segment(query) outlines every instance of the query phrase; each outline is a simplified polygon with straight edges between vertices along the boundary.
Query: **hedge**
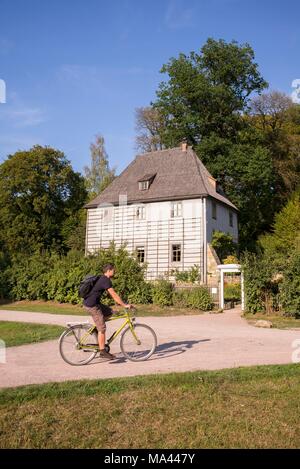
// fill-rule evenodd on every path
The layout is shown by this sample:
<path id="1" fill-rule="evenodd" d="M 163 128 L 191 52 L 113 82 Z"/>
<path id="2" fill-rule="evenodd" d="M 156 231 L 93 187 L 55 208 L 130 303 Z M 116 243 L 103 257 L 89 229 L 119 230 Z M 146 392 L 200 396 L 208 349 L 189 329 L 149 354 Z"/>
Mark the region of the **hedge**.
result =
<path id="1" fill-rule="evenodd" d="M 242 261 L 244 276 L 245 293 L 246 307 L 247 311 L 254 313 L 262 312 L 267 313 L 279 312 L 287 315 L 296 317 L 300 316 L 300 253 L 296 250 L 286 257 L 285 264 L 279 267 L 277 261 L 263 255 L 245 254 Z"/>
<path id="2" fill-rule="evenodd" d="M 213 301 L 211 296 L 207 288 L 203 286 L 199 286 L 194 288 L 188 289 L 175 290 L 173 296 L 173 303 L 175 306 L 191 308 L 199 309 L 205 311 L 212 310 L 213 306 Z"/>
<path id="3" fill-rule="evenodd" d="M 65 256 L 60 256 L 55 253 L 36 254 L 30 257 L 22 257 L 15 259 L 12 265 L 3 272 L 0 278 L 2 285 L 6 285 L 6 297 L 15 300 L 53 300 L 63 303 L 67 302 L 77 304 L 83 303 L 78 294 L 78 287 L 83 278 L 88 275 L 102 274 L 102 266 L 108 263 L 113 263 L 116 268 L 116 274 L 113 280 L 114 289 L 126 300 L 131 293 L 137 300 L 140 292 L 145 290 L 144 271 L 135 258 L 130 255 L 124 246 L 118 249 L 112 244 L 108 249 L 100 249 L 95 255 L 85 256 L 80 251 L 71 251 Z"/>
<path id="4" fill-rule="evenodd" d="M 0 291 L 3 297 L 13 300 L 51 300 L 63 303 L 81 304 L 82 300 L 78 294 L 78 287 L 83 278 L 88 275 L 102 274 L 102 266 L 108 263 L 114 264 L 116 268 L 116 274 L 113 280 L 113 287 L 124 300 L 133 303 L 140 304 L 153 303 L 160 306 L 168 306 L 175 305 L 190 308 L 197 308 L 203 310 L 210 310 L 213 306 L 212 299 L 207 289 L 203 287 L 197 287 L 187 291 L 182 294 L 174 290 L 173 284 L 167 280 L 161 279 L 150 283 L 144 280 L 144 269 L 134 256 L 130 255 L 125 245 L 118 249 L 113 244 L 107 249 L 101 249 L 94 255 L 85 256 L 81 251 L 71 251 L 66 255 L 62 256 L 54 252 L 37 253 L 29 257 L 16 257 L 9 267 L 2 262 L 3 267 L 0 272 Z M 114 303 L 109 295 L 104 296 L 102 301 L 109 304 Z"/>

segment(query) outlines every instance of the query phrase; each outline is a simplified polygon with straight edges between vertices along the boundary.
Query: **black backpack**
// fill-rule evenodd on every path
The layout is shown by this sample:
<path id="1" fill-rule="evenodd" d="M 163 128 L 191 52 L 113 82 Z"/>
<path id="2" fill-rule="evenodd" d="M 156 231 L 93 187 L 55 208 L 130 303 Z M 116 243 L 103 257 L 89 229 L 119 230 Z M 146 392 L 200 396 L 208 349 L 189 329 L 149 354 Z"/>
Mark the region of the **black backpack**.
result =
<path id="1" fill-rule="evenodd" d="M 89 294 L 96 283 L 100 277 L 101 276 L 97 275 L 95 276 L 88 276 L 80 283 L 79 290 L 79 296 L 85 299 L 89 296 Z"/>

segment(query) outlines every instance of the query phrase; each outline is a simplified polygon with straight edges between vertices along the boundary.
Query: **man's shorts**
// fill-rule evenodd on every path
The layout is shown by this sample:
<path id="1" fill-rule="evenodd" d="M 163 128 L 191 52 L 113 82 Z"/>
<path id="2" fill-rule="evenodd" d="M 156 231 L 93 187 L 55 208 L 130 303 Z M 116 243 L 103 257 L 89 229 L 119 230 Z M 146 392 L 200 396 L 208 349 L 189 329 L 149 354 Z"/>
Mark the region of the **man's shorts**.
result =
<path id="1" fill-rule="evenodd" d="M 91 315 L 98 330 L 100 332 L 104 333 L 106 330 L 106 326 L 105 322 L 113 313 L 112 309 L 108 306 L 106 305 L 100 304 L 93 307 L 89 307 L 85 306 L 85 308 Z"/>

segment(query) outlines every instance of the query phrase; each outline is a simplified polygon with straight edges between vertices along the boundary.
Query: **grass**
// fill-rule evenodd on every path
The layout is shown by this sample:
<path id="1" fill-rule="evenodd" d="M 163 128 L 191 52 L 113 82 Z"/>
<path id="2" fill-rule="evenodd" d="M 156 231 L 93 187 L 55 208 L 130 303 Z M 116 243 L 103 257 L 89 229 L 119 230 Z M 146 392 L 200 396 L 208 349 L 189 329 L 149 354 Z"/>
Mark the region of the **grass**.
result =
<path id="1" fill-rule="evenodd" d="M 16 346 L 25 344 L 34 343 L 58 338 L 64 329 L 63 327 L 51 325 L 38 324 L 18 322 L 2 321 L 0 323 L 0 339 L 4 341 L 7 347 Z"/>
<path id="2" fill-rule="evenodd" d="M 3 302 L 0 306 L 0 310 L 9 310 L 46 313 L 70 315 L 89 315 L 82 306 L 76 305 L 53 302 L 37 301 L 24 301 L 8 302 Z M 137 316 L 145 317 L 146 316 L 166 316 L 189 315 L 193 315 L 202 314 L 203 312 L 197 309 L 183 308 L 168 306 L 170 307 L 162 307 L 151 304 L 144 305 L 137 305 Z M 118 307 L 113 307 L 113 309 L 121 309 Z"/>
<path id="3" fill-rule="evenodd" d="M 89 315 L 82 306 L 78 305 L 74 305 L 66 303 L 61 303 L 49 301 L 50 302 L 42 301 L 29 301 L 23 300 L 21 301 L 10 302 L 6 301 L 0 303 L 0 309 L 5 310 L 25 311 L 32 312 L 38 312 L 55 314 L 78 315 Z"/>
<path id="4" fill-rule="evenodd" d="M 252 367 L 209 372 L 194 372 L 103 380 L 64 382 L 7 389 L 0 391 L 0 448 L 7 448 L 287 448 L 298 448 L 300 444 L 300 366 L 296 365 Z"/>
<path id="5" fill-rule="evenodd" d="M 300 319 L 298 319 L 291 317 L 287 317 L 279 315 L 254 314 L 249 313 L 245 313 L 243 316 L 248 322 L 248 323 L 253 325 L 256 321 L 261 320 L 267 320 L 272 322 L 274 328 L 283 329 L 299 328 L 300 330 Z"/>

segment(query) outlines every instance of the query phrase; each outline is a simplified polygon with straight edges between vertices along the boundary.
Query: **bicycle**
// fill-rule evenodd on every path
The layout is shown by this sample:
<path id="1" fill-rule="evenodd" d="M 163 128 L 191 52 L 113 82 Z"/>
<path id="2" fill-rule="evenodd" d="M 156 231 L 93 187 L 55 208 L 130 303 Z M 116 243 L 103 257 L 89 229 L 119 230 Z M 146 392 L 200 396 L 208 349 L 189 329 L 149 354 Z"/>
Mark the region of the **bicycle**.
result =
<path id="1" fill-rule="evenodd" d="M 113 315 L 105 321 L 108 322 L 119 319 L 125 319 L 124 323 L 115 331 L 107 341 L 105 349 L 108 353 L 110 350 L 110 345 L 121 332 L 120 347 L 123 355 L 131 361 L 144 361 L 150 358 L 153 354 L 157 346 L 157 338 L 155 332 L 150 326 L 136 322 L 135 314 L 127 309 L 122 312 Z M 71 365 L 78 366 L 90 363 L 95 357 L 99 351 L 98 338 L 98 332 L 96 326 L 87 322 L 67 323 L 68 328 L 63 332 L 59 339 L 59 348 L 60 354 L 64 361 Z"/>

